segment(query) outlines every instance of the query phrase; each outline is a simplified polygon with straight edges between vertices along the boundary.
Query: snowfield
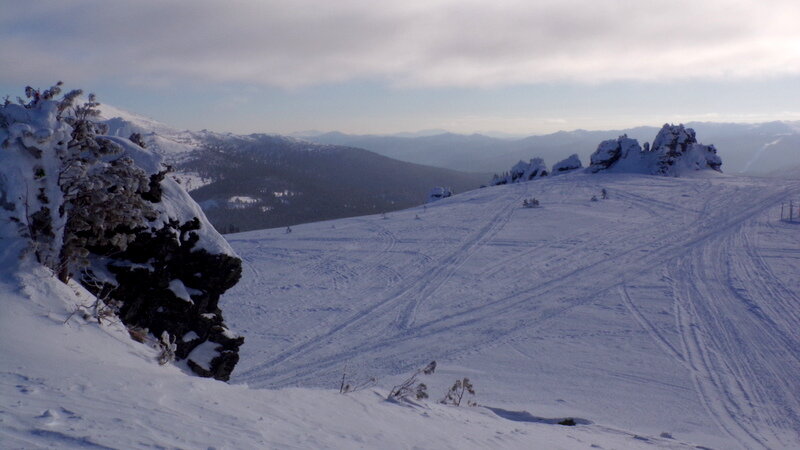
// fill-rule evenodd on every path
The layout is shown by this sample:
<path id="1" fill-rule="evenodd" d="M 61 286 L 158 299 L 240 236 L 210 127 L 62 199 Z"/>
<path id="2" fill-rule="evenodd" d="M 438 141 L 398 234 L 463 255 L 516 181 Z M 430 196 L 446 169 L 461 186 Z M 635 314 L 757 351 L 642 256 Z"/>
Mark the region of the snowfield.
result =
<path id="1" fill-rule="evenodd" d="M 717 448 L 791 448 L 800 445 L 800 255 L 800 225 L 779 222 L 780 203 L 798 195 L 800 183 L 724 176 L 709 171 L 686 178 L 615 174 L 595 175 L 575 174 L 469 192 L 422 207 L 396 213 L 297 226 L 290 235 L 276 229 L 233 235 L 230 243 L 245 262 L 244 279 L 228 293 L 223 305 L 232 327 L 248 337 L 232 381 L 256 387 L 312 386 L 336 388 L 343 370 L 361 379 L 377 378 L 380 386 L 389 387 L 402 375 L 434 358 L 445 368 L 429 384 L 442 394 L 457 376 L 469 376 L 478 391 L 478 402 L 549 416 L 575 416 L 652 436 L 666 433 L 683 440 Z M 541 208 L 521 208 L 524 198 L 540 199 Z M 608 200 L 589 201 L 604 188 L 608 191 Z"/>
<path id="2" fill-rule="evenodd" d="M 781 202 L 800 198 L 800 181 L 734 177 L 708 172 L 685 178 L 616 174 L 572 174 L 467 192 L 421 207 L 392 213 L 296 226 L 229 235 L 231 247 L 244 259 L 243 280 L 222 298 L 228 325 L 247 338 L 230 384 L 186 375 L 180 367 L 156 365 L 156 351 L 129 339 L 123 328 L 112 321 L 99 325 L 71 312 L 95 299 L 79 286 L 59 284 L 47 271 L 18 256 L 20 242 L 4 236 L 0 249 L 0 347 L 0 447 L 7 448 L 574 448 L 798 448 L 800 435 L 800 223 L 779 222 Z M 440 364 L 436 373 L 424 378 L 432 398 L 415 405 L 384 401 L 389 388 L 432 359 Z M 468 375 L 477 390 L 478 407 L 455 407 L 436 404 L 454 380 Z M 346 396 L 337 393 L 344 372 L 349 382 L 369 386 Z M 551 422 L 574 417 L 579 425 L 565 428 Z M 538 198 L 540 208 L 522 208 L 523 199 Z M 605 187 L 609 199 L 591 202 Z"/>

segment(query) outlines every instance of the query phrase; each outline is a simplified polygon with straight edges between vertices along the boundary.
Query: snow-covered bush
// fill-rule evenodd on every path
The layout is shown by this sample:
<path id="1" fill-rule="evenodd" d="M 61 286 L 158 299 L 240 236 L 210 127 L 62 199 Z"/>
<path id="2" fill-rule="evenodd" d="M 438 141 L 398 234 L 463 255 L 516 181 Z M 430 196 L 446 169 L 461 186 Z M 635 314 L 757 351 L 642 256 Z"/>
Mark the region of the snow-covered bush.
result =
<path id="1" fill-rule="evenodd" d="M 355 392 L 374 385 L 377 381 L 376 377 L 371 377 L 359 383 L 356 383 L 348 381 L 347 367 L 345 366 L 342 375 L 339 389 L 339 393 L 344 394 Z"/>
<path id="2" fill-rule="evenodd" d="M 217 303 L 220 295 L 238 281 L 241 273 L 241 262 L 222 238 L 210 225 L 200 209 L 174 181 L 165 177 L 166 172 L 158 156 L 129 139 L 103 135 L 105 127 L 94 122 L 98 104 L 92 94 L 85 103 L 77 104 L 81 91 L 73 90 L 59 98 L 62 84 L 43 91 L 26 87 L 26 98 L 14 103 L 6 100 L 0 109 L 0 204 L 2 208 L 3 233 L 15 233 L 29 241 L 28 251 L 42 264 L 48 267 L 63 281 L 74 278 L 106 304 L 113 305 L 123 323 L 133 330 L 148 329 L 153 336 L 172 336 L 165 345 L 167 358 L 188 359 L 189 366 L 202 375 L 226 380 L 238 360 L 238 348 L 244 340 L 226 329 Z"/>
<path id="3" fill-rule="evenodd" d="M 400 384 L 394 387 L 390 392 L 387 399 L 392 400 L 407 400 L 413 397 L 418 400 L 420 400 L 428 398 L 427 385 L 417 380 L 420 375 L 429 375 L 434 373 L 437 365 L 436 361 L 432 361 L 425 367 L 417 370 L 409 377 Z"/>
<path id="4" fill-rule="evenodd" d="M 459 406 L 464 398 L 465 394 L 469 394 L 470 396 L 474 397 L 476 393 L 472 384 L 469 378 L 465 377 L 462 379 L 457 379 L 445 395 L 445 396 L 439 403 Z M 467 404 L 469 406 L 475 406 L 477 403 L 472 399 L 468 399 Z"/>
<path id="5" fill-rule="evenodd" d="M 524 199 L 522 205 L 525 208 L 536 208 L 540 207 L 540 203 L 539 200 L 534 197 L 530 198 L 532 199 Z"/>
<path id="6" fill-rule="evenodd" d="M 141 196 L 150 189 L 148 176 L 124 154 L 120 146 L 99 135 L 104 130 L 91 120 L 97 115 L 97 103 L 92 94 L 82 106 L 74 104 L 82 92 L 76 89 L 57 99 L 62 89 L 60 83 L 43 92 L 30 87 L 26 88 L 26 100 L 20 99 L 17 104 L 6 101 L 0 113 L 1 136 L 6 170 L 14 167 L 21 192 L 15 193 L 23 208 L 14 218 L 26 226 L 26 234 L 32 244 L 31 248 L 37 259 L 55 271 L 64 282 L 88 263 L 89 248 L 123 249 L 136 230 L 142 228 L 153 213 Z"/>

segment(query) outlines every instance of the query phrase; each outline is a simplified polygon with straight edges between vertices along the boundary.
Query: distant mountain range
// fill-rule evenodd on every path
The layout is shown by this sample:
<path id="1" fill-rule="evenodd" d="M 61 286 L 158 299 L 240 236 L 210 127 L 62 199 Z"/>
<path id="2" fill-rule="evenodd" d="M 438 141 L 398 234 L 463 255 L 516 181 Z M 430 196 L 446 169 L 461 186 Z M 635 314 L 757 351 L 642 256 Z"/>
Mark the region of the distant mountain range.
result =
<path id="1" fill-rule="evenodd" d="M 290 137 L 263 134 L 239 135 L 206 131 L 179 131 L 147 118 L 104 105 L 101 112 L 111 135 L 128 137 L 133 133 L 139 133 L 148 147 L 161 154 L 174 170 L 173 176 L 182 183 L 201 206 L 213 225 L 223 232 L 279 227 L 338 218 L 389 212 L 425 203 L 430 190 L 437 186 L 447 186 L 457 193 L 477 188 L 491 177 L 490 173 L 468 173 L 396 160 L 361 148 L 314 143 Z"/>
<path id="2" fill-rule="evenodd" d="M 660 127 L 654 126 L 616 130 L 598 131 L 574 130 L 514 139 L 505 139 L 478 134 L 467 135 L 448 133 L 419 136 L 407 136 L 351 135 L 335 132 L 304 136 L 309 142 L 359 147 L 400 160 L 464 171 L 484 171 L 502 172 L 518 161 L 540 156 L 549 166 L 575 152 L 585 163 L 601 141 L 626 134 L 642 143 L 652 141 Z M 699 141 L 716 146 L 723 161 L 723 171 L 758 176 L 769 175 L 785 169 L 787 165 L 800 165 L 800 122 L 772 122 L 756 124 L 731 123 L 692 122 L 685 125 L 695 129 Z"/>
<path id="3" fill-rule="evenodd" d="M 455 193 L 476 188 L 490 181 L 492 173 L 502 173 L 518 161 L 541 157 L 549 167 L 576 152 L 587 166 L 589 156 L 601 141 L 625 134 L 643 144 L 653 140 L 659 127 L 641 127 L 619 130 L 597 131 L 576 130 L 519 138 L 504 138 L 475 134 L 467 135 L 431 130 L 393 135 L 350 135 L 337 132 L 323 133 L 312 131 L 294 134 L 303 138 L 263 134 L 240 135 L 207 131 L 180 131 L 148 118 L 103 104 L 100 109 L 111 134 L 126 137 L 139 132 L 148 146 L 164 156 L 175 170 L 173 174 L 200 204 L 213 224 L 224 232 L 275 227 L 345 217 L 394 211 L 423 203 L 430 189 L 437 186 L 450 187 Z M 795 176 L 800 165 L 800 122 L 775 122 L 752 124 L 698 122 L 685 124 L 695 129 L 699 141 L 717 146 L 724 172 L 761 176 Z"/>

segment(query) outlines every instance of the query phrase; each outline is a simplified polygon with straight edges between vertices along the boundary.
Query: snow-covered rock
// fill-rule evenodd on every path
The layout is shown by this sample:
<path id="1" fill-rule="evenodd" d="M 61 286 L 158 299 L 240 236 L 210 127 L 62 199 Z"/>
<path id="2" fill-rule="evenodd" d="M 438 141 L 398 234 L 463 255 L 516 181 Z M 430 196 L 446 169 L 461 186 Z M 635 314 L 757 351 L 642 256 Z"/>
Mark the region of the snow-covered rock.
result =
<path id="1" fill-rule="evenodd" d="M 129 326 L 148 329 L 154 336 L 159 336 L 165 331 L 176 340 L 176 359 L 186 359 L 190 368 L 199 375 L 227 380 L 238 360 L 238 348 L 243 344 L 243 337 L 229 337 L 218 303 L 221 295 L 238 282 L 241 275 L 241 262 L 224 239 L 211 225 L 200 208 L 179 184 L 162 172 L 151 175 L 158 180 L 153 202 L 157 216 L 146 228 L 137 232 L 134 239 L 125 250 L 108 257 L 96 256 L 92 265 L 93 272 L 81 280 L 97 295 L 107 295 L 108 299 L 121 302 L 119 317 Z M 206 350 L 202 364 L 194 363 L 189 356 L 197 346 L 202 344 Z M 105 272 L 114 280 L 95 287 L 97 283 L 93 276 Z M 192 331 L 200 338 L 187 342 L 178 338 Z M 125 148 L 141 152 L 147 151 L 130 143 Z"/>
<path id="2" fill-rule="evenodd" d="M 719 171 L 723 162 L 716 153 L 716 148 L 712 145 L 705 145 L 698 143 L 693 129 L 685 127 L 681 124 L 676 126 L 665 123 L 653 142 L 651 151 L 656 162 L 656 172 L 665 175 L 677 175 L 686 170 L 694 170 L 711 169 Z"/>
<path id="3" fill-rule="evenodd" d="M 559 162 L 554 165 L 551 171 L 552 175 L 556 175 L 576 170 L 582 168 L 582 162 L 577 154 L 573 154 L 565 159 Z"/>
<path id="4" fill-rule="evenodd" d="M 645 143 L 644 148 L 640 147 L 638 141 L 623 135 L 616 139 L 603 141 L 591 156 L 587 171 L 591 173 L 607 170 L 616 172 L 666 175 L 677 176 L 688 171 L 709 169 L 721 171 L 722 162 L 713 145 L 705 145 L 698 143 L 693 129 L 678 125 L 665 124 L 659 132 L 651 146 Z"/>
<path id="5" fill-rule="evenodd" d="M 607 140 L 600 143 L 597 149 L 590 157 L 590 164 L 586 171 L 591 173 L 595 173 L 599 171 L 608 169 L 620 162 L 625 161 L 625 165 L 634 168 L 642 165 L 640 160 L 642 153 L 642 149 L 636 139 L 630 139 L 627 135 L 623 135 L 615 139 Z"/>
<path id="6" fill-rule="evenodd" d="M 547 166 L 541 158 L 533 158 L 528 163 L 521 161 L 514 165 L 509 172 L 505 173 L 501 176 L 495 174 L 489 185 L 499 185 L 529 181 L 539 177 L 544 177 L 548 175 Z"/>
<path id="7" fill-rule="evenodd" d="M 453 196 L 452 188 L 447 187 L 433 187 L 429 193 L 427 202 L 429 203 Z"/>
<path id="8" fill-rule="evenodd" d="M 149 330 L 155 342 L 165 333 L 177 340 L 176 357 L 183 360 L 202 342 L 212 357 L 192 368 L 200 375 L 226 380 L 238 360 L 238 349 L 244 339 L 228 332 L 217 304 L 221 294 L 234 285 L 241 275 L 241 262 L 227 243 L 208 221 L 200 208 L 175 181 L 167 177 L 159 155 L 123 137 L 102 135 L 105 126 L 92 121 L 92 99 L 82 106 L 73 104 L 79 92 L 74 91 L 57 100 L 60 84 L 47 91 L 28 90 L 29 104 L 0 104 L 0 220 L 3 224 L 1 236 L 22 238 L 30 244 L 26 254 L 51 270 L 63 281 L 76 280 L 114 311 L 130 330 Z M 192 332 L 199 338 L 188 342 L 177 338 Z M 85 109 L 73 118 L 68 114 Z"/>

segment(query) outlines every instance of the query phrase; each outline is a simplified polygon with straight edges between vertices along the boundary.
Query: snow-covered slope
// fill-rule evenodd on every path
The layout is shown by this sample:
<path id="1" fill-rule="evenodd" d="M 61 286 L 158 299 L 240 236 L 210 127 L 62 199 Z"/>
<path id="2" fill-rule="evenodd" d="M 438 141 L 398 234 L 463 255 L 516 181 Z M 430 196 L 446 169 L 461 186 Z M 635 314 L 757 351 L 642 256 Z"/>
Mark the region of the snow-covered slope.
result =
<path id="1" fill-rule="evenodd" d="M 99 107 L 101 114 L 100 118 L 109 126 L 109 134 L 127 138 L 133 133 L 140 133 L 148 147 L 169 160 L 178 160 L 186 154 L 200 147 L 207 138 L 217 134 L 205 131 L 197 132 L 186 130 L 178 130 L 153 119 L 102 103 Z"/>
<path id="2" fill-rule="evenodd" d="M 173 366 L 160 366 L 155 363 L 156 351 L 131 340 L 123 326 L 112 320 L 104 320 L 101 325 L 84 319 L 76 307 L 90 305 L 95 299 L 78 285 L 62 285 L 44 268 L 18 256 L 23 243 L 4 237 L 0 260 L 0 341 L 0 448 L 9 449 L 94 448 L 213 448 L 217 449 L 338 448 L 446 448 L 461 449 L 510 448 L 528 449 L 615 448 L 693 448 L 668 436 L 646 436 L 578 420 L 579 426 L 563 427 L 524 411 L 512 411 L 500 408 L 459 408 L 428 402 L 415 406 L 384 401 L 385 391 L 368 389 L 341 396 L 333 390 L 296 389 L 264 390 L 188 376 Z"/>
<path id="3" fill-rule="evenodd" d="M 800 423 L 800 364 L 799 225 L 778 221 L 780 202 L 800 195 L 800 181 L 739 178 L 710 172 L 684 178 L 621 174 L 573 174 L 463 193 L 423 207 L 377 216 L 348 219 L 234 235 L 230 243 L 245 262 L 243 281 L 222 298 L 229 324 L 248 338 L 231 384 L 190 377 L 174 366 L 157 366 L 155 351 L 130 340 L 122 328 L 106 321 L 100 326 L 71 312 L 95 299 L 79 287 L 60 284 L 51 274 L 18 255 L 21 243 L 8 237 L 2 240 L 0 284 L 0 441 L 2 448 L 174 448 L 693 448 L 798 448 Z M 433 358 L 441 364 L 438 371 L 426 379 L 432 399 L 414 407 L 383 401 L 390 385 Z M 456 378 L 471 378 L 480 408 L 456 408 L 435 403 Z M 356 385 L 376 376 L 375 386 L 347 395 L 336 394 L 343 372 Z M 543 418 L 576 417 L 578 427 L 560 427 Z M 521 208 L 523 198 L 539 198 L 541 208 Z M 608 200 L 589 201 L 605 187 Z"/>
<path id="4" fill-rule="evenodd" d="M 310 386 L 337 387 L 344 368 L 356 382 L 376 377 L 380 386 L 389 387 L 399 375 L 436 358 L 443 369 L 428 385 L 441 393 L 457 377 L 468 375 L 477 389 L 480 403 L 552 417 L 574 416 L 649 436 L 663 435 L 715 448 L 796 448 L 800 443 L 800 354 L 800 241 L 797 225 L 778 221 L 780 202 L 800 195 L 800 182 L 738 178 L 710 171 L 683 178 L 622 174 L 573 174 L 468 192 L 426 206 L 390 214 L 296 226 L 290 234 L 278 229 L 233 235 L 230 243 L 245 262 L 243 279 L 223 301 L 233 327 L 248 337 L 241 362 L 231 380 L 255 387 Z M 539 198 L 541 208 L 521 208 L 523 199 Z M 589 201 L 605 187 L 608 200 Z"/>

